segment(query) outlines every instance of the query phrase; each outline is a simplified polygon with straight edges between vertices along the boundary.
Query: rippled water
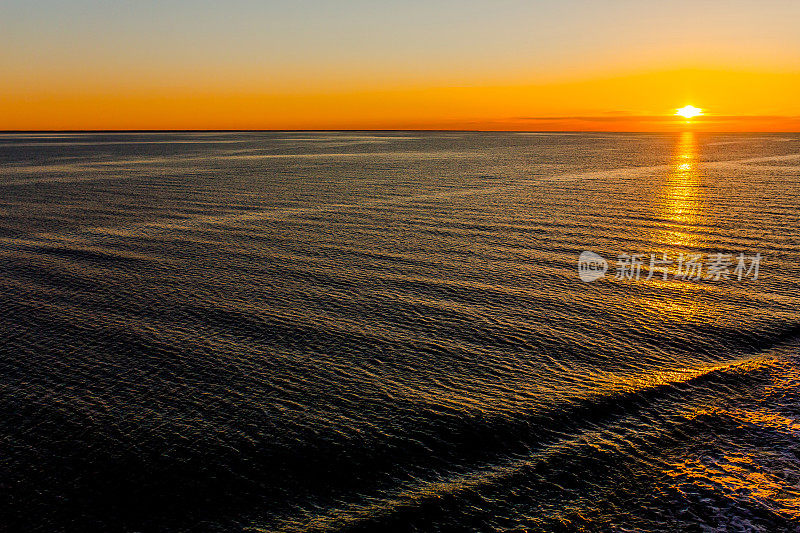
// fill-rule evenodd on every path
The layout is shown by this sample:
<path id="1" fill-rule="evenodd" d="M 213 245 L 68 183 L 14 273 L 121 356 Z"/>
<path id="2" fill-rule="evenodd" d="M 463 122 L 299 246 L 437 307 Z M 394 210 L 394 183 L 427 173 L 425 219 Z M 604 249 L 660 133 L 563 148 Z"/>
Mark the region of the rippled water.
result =
<path id="1" fill-rule="evenodd" d="M 8 531 L 427 531 L 618 530 L 795 530 L 800 522 L 800 135 L 705 135 L 275 132 L 271 133 L 1 134 L 0 152 L 0 518 Z M 620 253 L 761 253 L 758 280 L 614 279 L 615 260 Z M 612 262 L 606 278 L 587 284 L 578 279 L 577 256 L 588 249 Z"/>

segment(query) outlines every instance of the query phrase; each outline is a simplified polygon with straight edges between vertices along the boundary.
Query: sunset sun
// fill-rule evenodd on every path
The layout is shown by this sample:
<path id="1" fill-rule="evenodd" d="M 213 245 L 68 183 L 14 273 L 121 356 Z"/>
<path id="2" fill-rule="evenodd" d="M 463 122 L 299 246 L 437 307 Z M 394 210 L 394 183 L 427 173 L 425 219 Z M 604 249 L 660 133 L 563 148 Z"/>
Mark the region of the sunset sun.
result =
<path id="1" fill-rule="evenodd" d="M 686 106 L 678 109 L 675 114 L 679 116 L 689 119 L 697 116 L 702 115 L 702 109 L 695 107 L 691 105 Z"/>

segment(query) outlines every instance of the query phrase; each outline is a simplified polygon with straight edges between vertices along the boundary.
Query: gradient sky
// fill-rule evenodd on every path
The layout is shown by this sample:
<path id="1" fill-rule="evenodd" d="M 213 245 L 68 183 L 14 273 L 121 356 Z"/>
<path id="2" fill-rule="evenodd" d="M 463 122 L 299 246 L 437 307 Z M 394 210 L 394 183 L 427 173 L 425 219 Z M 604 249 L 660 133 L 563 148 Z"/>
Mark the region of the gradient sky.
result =
<path id="1" fill-rule="evenodd" d="M 690 126 L 705 130 L 800 131 L 800 1 L 663 1 L 379 0 L 209 1 L 167 0 L 107 1 L 5 0 L 0 5 L 0 80 L 0 129 L 400 129 L 669 130 L 687 127 L 672 115 L 676 108 L 690 103 L 707 111 Z"/>

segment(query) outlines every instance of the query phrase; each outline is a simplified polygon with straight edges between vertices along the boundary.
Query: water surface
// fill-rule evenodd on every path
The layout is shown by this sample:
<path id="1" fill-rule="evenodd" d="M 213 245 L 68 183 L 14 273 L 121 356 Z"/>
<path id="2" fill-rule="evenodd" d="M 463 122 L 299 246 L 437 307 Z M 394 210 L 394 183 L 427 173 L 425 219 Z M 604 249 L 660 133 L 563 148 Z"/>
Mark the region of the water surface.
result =
<path id="1" fill-rule="evenodd" d="M 9 531 L 342 531 L 701 530 L 786 530 L 800 524 L 800 352 L 800 135 L 431 133 L 367 132 L 1 134 L 0 152 L 0 514 Z M 616 280 L 613 273 L 618 254 L 720 253 L 763 255 L 758 280 Z M 578 279 L 577 256 L 588 249 L 612 262 L 606 278 L 588 284 Z"/>

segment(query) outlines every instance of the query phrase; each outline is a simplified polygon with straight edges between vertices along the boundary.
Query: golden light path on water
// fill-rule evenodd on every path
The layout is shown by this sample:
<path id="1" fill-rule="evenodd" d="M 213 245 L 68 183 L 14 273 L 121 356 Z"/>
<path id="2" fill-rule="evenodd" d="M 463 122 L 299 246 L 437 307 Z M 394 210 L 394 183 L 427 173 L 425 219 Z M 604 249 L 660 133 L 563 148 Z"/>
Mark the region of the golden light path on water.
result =
<path id="1" fill-rule="evenodd" d="M 660 244 L 665 244 L 668 248 L 661 251 L 671 252 L 677 247 L 687 248 L 701 246 L 701 242 L 696 228 L 705 222 L 704 214 L 705 210 L 704 200 L 702 196 L 702 178 L 697 163 L 697 146 L 695 137 L 693 132 L 684 132 L 681 136 L 677 148 L 677 152 L 666 180 L 664 194 L 665 198 L 661 204 L 664 210 L 658 215 L 669 222 L 660 238 Z"/>
<path id="2" fill-rule="evenodd" d="M 660 195 L 653 199 L 654 215 L 658 228 L 652 237 L 651 251 L 643 250 L 645 267 L 649 270 L 651 257 L 650 253 L 655 254 L 656 261 L 665 259 L 671 262 L 663 266 L 655 266 L 652 279 L 647 280 L 650 290 L 635 299 L 643 314 L 655 320 L 669 319 L 677 324 L 714 321 L 720 315 L 714 307 L 704 304 L 709 294 L 720 290 L 716 285 L 700 284 L 675 277 L 679 256 L 696 253 L 709 244 L 703 239 L 704 228 L 709 224 L 707 202 L 703 193 L 703 175 L 698 165 L 697 142 L 694 132 L 687 131 L 682 133 L 677 143 L 674 157 L 665 176 Z M 666 267 L 668 271 L 665 279 L 663 271 Z"/>

